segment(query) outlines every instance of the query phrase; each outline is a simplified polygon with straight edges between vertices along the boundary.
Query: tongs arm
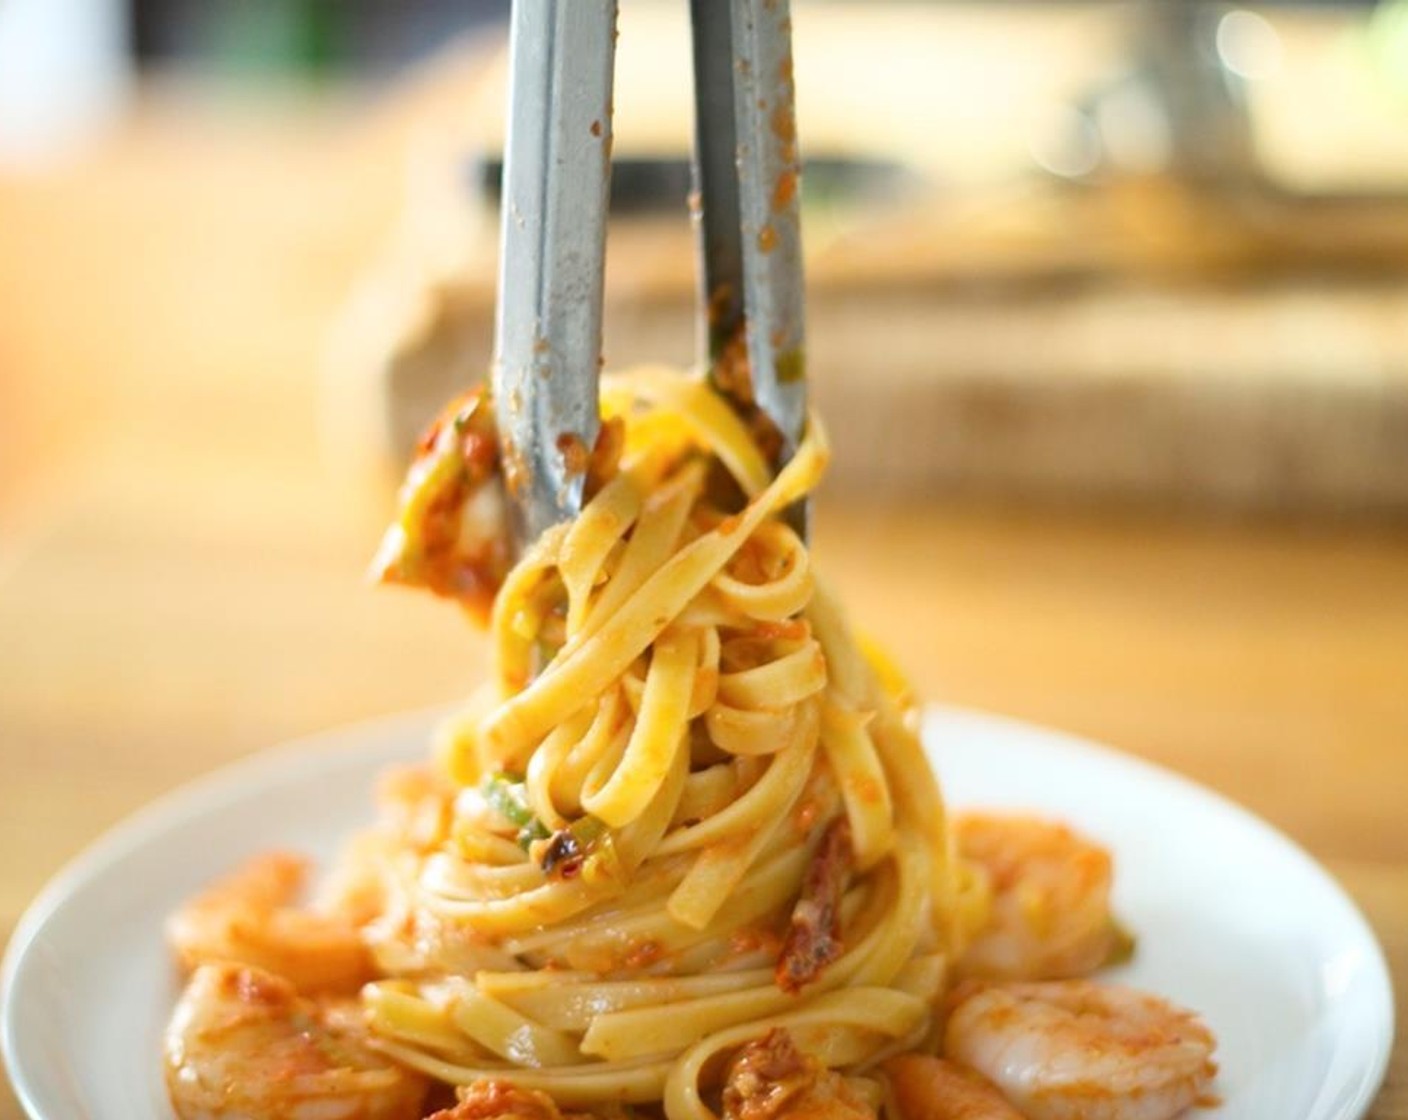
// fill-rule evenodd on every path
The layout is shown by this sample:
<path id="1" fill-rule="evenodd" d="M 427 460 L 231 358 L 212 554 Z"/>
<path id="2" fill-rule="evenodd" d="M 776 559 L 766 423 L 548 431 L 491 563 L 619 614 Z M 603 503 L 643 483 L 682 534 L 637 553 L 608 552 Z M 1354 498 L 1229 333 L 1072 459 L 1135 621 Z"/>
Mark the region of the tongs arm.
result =
<path id="1" fill-rule="evenodd" d="M 611 115 L 617 0 L 514 0 L 510 36 L 510 117 L 505 149 L 501 250 L 493 383 L 506 483 L 514 508 L 518 540 L 528 544 L 551 525 L 573 516 L 580 509 L 587 462 L 598 432 L 604 254 L 610 171 Z"/>
<path id="2" fill-rule="evenodd" d="M 616 0 L 514 0 L 511 26 L 510 121 L 505 153 L 496 355 L 492 379 L 506 479 L 521 543 L 580 511 L 587 464 L 598 433 L 603 274 L 609 177 Z M 762 437 L 777 468 L 797 450 L 806 426 L 806 405 L 797 149 L 788 0 L 692 0 L 696 95 L 696 207 L 699 219 L 707 367 L 714 382 Z"/>
<path id="3" fill-rule="evenodd" d="M 700 231 L 703 330 L 713 382 L 747 415 L 756 407 L 770 422 L 781 445 L 773 449 L 777 467 L 794 453 L 804 433 L 806 413 L 802 262 L 798 195 L 800 164 L 797 141 L 790 15 L 787 0 L 691 0 L 696 103 L 695 208 Z"/>

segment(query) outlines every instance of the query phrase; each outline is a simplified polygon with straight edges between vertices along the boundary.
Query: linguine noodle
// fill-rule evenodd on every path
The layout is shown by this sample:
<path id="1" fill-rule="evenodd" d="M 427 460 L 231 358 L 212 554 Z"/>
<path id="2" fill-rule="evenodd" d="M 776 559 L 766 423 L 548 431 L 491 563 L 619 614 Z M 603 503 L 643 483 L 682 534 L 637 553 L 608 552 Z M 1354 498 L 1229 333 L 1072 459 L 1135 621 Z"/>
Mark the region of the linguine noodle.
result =
<path id="1" fill-rule="evenodd" d="M 867 1100 L 877 1098 L 865 1075 L 879 1060 L 925 1039 L 965 920 L 941 796 L 900 697 L 882 685 L 785 512 L 815 488 L 829 457 L 824 430 L 813 416 L 799 450 L 774 478 L 749 428 L 700 380 L 657 368 L 606 378 L 602 406 L 619 448 L 578 518 L 547 531 L 507 573 L 491 607 L 493 678 L 444 730 L 437 758 L 454 794 L 439 834 L 399 852 L 378 958 L 387 975 L 363 993 L 377 1046 L 401 1062 L 454 1085 L 486 1079 L 547 1093 L 563 1107 L 659 1103 L 669 1120 L 709 1120 L 723 1061 L 742 1044 L 785 1026 L 802 1052 L 847 1075 Z"/>

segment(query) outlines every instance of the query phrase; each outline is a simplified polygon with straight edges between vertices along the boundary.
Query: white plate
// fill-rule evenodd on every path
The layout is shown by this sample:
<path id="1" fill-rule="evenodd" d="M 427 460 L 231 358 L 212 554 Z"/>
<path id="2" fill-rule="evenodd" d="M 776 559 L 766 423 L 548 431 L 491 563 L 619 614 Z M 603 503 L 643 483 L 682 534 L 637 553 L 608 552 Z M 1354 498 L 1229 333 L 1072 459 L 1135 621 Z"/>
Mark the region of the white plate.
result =
<path id="1" fill-rule="evenodd" d="M 1202 1120 L 1353 1120 L 1365 1113 L 1384 1075 L 1394 1026 L 1390 987 L 1381 952 L 1364 920 L 1338 886 L 1294 844 L 1238 807 L 1168 772 L 1052 732 L 987 716 L 932 710 L 924 734 L 952 804 L 1033 808 L 1065 819 L 1109 845 L 1117 855 L 1117 909 L 1140 939 L 1135 960 L 1112 975 L 1201 1010 L 1220 1039 L 1222 1107 L 1196 1114 Z M 3 1051 L 19 1097 L 35 1120 L 165 1120 L 170 1117 L 159 1070 L 159 1035 L 177 988 L 162 940 L 163 919 L 185 896 L 248 855 L 274 847 L 297 849 L 326 860 L 341 837 L 368 819 L 374 774 L 391 760 L 422 758 L 434 712 L 330 733 L 252 758 L 169 795 L 104 837 L 57 877 L 26 914 L 10 945 L 3 972 Z"/>

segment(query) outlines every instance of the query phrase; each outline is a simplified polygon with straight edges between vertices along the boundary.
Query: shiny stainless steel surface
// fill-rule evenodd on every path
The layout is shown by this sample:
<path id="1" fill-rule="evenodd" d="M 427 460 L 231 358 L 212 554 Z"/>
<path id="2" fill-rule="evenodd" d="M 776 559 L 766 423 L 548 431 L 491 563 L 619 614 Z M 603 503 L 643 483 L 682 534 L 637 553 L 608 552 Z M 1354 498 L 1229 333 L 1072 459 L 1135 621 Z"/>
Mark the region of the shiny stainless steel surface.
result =
<path id="1" fill-rule="evenodd" d="M 796 129 L 789 4 L 784 0 L 690 0 L 694 38 L 696 129 L 696 212 L 699 228 L 704 324 L 708 364 L 720 386 L 738 396 L 740 345 L 745 349 L 752 401 L 775 426 L 782 438 L 779 463 L 795 450 L 805 426 L 806 398 L 802 271 L 798 196 L 800 168 Z"/>
<path id="2" fill-rule="evenodd" d="M 509 129 L 505 155 L 501 246 L 493 381 L 508 488 L 515 507 L 519 540 L 526 543 L 580 507 L 586 457 L 599 431 L 598 376 L 601 357 L 602 285 L 610 162 L 616 0 L 515 0 L 511 24 Z"/>
<path id="3" fill-rule="evenodd" d="M 509 122 L 501 199 L 502 235 L 493 383 L 505 469 L 520 544 L 529 543 L 546 529 L 581 508 L 586 463 L 599 429 L 598 396 L 616 10 L 615 0 L 515 0 L 511 22 Z M 761 433 L 778 466 L 796 450 L 806 425 L 806 392 L 799 206 L 800 164 L 796 130 L 789 7 L 786 0 L 692 0 L 697 142 L 695 177 L 708 372 Z"/>
<path id="4" fill-rule="evenodd" d="M 1249 32 L 1275 40 L 1276 33 L 1262 16 L 1219 0 L 1139 0 L 1129 6 L 1128 66 L 1115 81 L 1102 80 L 1075 117 L 1082 130 L 1094 127 L 1098 135 L 1098 155 L 1088 160 L 1068 157 L 1080 177 L 1098 169 L 1099 174 L 1160 174 L 1193 188 L 1224 191 L 1262 186 L 1247 99 L 1247 83 L 1235 64 L 1240 40 L 1243 47 Z M 1089 137 L 1066 137 L 1067 149 L 1075 149 Z"/>
<path id="5" fill-rule="evenodd" d="M 1230 4 L 1200 0 L 1142 0 L 1136 10 L 1135 56 L 1141 73 L 1164 112 L 1167 123 L 1171 172 L 1198 181 L 1230 185 L 1248 182 L 1255 177 L 1255 153 L 1242 79 L 1228 67 L 1219 46 L 1219 29 L 1233 8 Z"/>

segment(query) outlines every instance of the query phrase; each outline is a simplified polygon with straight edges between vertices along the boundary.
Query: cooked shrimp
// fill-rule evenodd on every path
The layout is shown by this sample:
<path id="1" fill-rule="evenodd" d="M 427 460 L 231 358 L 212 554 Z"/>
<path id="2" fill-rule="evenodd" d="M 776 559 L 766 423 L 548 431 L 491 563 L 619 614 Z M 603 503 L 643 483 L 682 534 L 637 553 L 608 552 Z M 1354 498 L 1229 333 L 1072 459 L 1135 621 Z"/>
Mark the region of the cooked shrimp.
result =
<path id="1" fill-rule="evenodd" d="M 988 925 L 980 930 L 957 963 L 959 975 L 998 980 L 1044 980 L 1077 977 L 1094 971 L 1108 960 L 1122 937 L 1108 908 L 1113 866 L 1108 852 L 1064 826 L 1032 818 L 979 813 L 959 816 L 954 825 L 959 856 L 986 878 L 992 896 Z"/>
<path id="2" fill-rule="evenodd" d="M 919 1054 L 906 1054 L 890 1059 L 884 1066 L 902 1120 L 1025 1120 L 996 1088 L 975 1072 L 947 1060 Z"/>
<path id="3" fill-rule="evenodd" d="M 453 803 L 457 792 L 454 786 L 425 765 L 406 765 L 392 768 L 383 773 L 377 784 L 376 797 L 380 830 L 401 846 L 416 851 L 427 852 L 438 847 L 449 831 L 453 815 Z"/>
<path id="4" fill-rule="evenodd" d="M 348 926 L 363 929 L 387 911 L 391 890 L 391 881 L 397 861 L 403 856 L 404 848 L 396 839 L 377 829 L 368 829 L 352 835 L 318 884 L 313 903 L 315 912 L 343 920 Z"/>
<path id="5" fill-rule="evenodd" d="M 1215 1072 L 1213 1034 L 1194 1014 L 1157 997 L 1123 987 L 1099 985 L 1084 981 L 977 986 L 953 1009 L 946 1028 L 945 1055 L 984 1074 L 1030 1120 L 1170 1120 L 1207 1095 Z"/>
<path id="6" fill-rule="evenodd" d="M 372 575 L 380 581 L 428 588 L 437 595 L 457 600 L 476 617 L 486 621 L 494 598 L 511 566 L 507 514 L 493 409 L 486 387 L 477 387 L 450 401 L 423 434 L 398 498 L 397 518 L 385 535 L 372 566 Z"/>
<path id="7" fill-rule="evenodd" d="M 254 966 L 285 978 L 304 994 L 353 993 L 372 976 L 372 959 L 355 925 L 346 918 L 291 906 L 304 881 L 307 863 L 296 857 L 278 852 L 258 857 L 224 879 L 219 880 L 172 915 L 166 928 L 169 940 L 183 966 L 190 970 L 207 963 L 230 962 Z"/>
<path id="8" fill-rule="evenodd" d="M 169 1095 L 180 1120 L 416 1120 L 428 1086 L 423 1076 L 398 1066 L 367 1048 L 356 1035 L 333 1029 L 315 1004 L 300 997 L 289 982 L 258 969 L 225 964 L 201 966 L 193 975 L 174 1012 L 165 1034 L 165 1071 Z"/>

